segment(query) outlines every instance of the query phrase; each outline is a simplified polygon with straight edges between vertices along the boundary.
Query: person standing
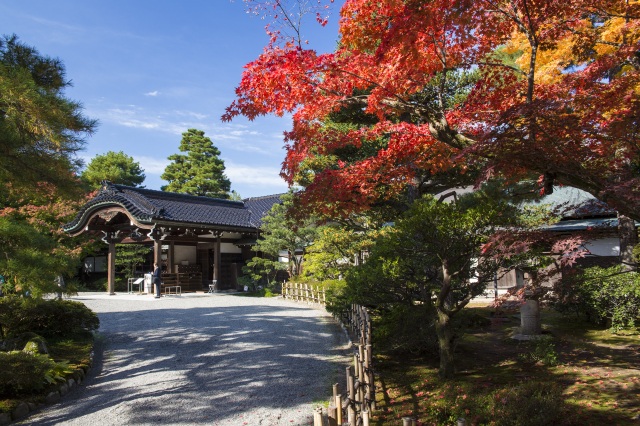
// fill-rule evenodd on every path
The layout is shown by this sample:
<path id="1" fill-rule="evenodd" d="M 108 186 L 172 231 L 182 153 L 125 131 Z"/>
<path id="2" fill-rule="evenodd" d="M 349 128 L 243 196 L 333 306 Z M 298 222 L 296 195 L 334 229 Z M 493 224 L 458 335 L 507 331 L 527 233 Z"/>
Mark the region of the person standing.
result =
<path id="1" fill-rule="evenodd" d="M 156 288 L 156 293 L 155 298 L 160 298 L 161 296 L 161 276 L 162 274 L 161 269 L 157 263 L 154 263 L 153 278 L 153 282 Z"/>

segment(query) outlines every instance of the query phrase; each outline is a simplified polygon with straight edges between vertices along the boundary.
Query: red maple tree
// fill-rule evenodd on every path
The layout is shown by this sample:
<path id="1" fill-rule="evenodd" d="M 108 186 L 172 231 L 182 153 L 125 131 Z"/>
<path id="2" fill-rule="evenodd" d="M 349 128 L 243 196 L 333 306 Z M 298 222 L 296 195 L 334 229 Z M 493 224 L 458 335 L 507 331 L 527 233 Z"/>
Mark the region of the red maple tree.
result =
<path id="1" fill-rule="evenodd" d="M 361 209 L 411 184 L 418 173 L 431 175 L 456 167 L 462 171 L 469 167 L 480 167 L 485 177 L 496 174 L 515 180 L 533 172 L 539 176 L 540 190 L 550 192 L 554 184 L 570 185 L 587 191 L 629 217 L 640 220 L 640 2 L 617 0 L 579 0 L 560 2 L 553 0 L 445 0 L 434 2 L 415 0 L 346 0 L 341 10 L 339 45 L 334 53 L 320 54 L 303 47 L 299 29 L 289 39 L 274 31 L 262 55 L 246 66 L 233 103 L 227 108 L 223 121 L 242 114 L 250 119 L 267 114 L 293 114 L 293 128 L 286 135 L 287 154 L 282 173 L 293 184 L 312 162 L 317 163 L 303 197 L 305 202 L 333 214 Z M 326 124 L 332 114 L 354 107 L 375 118 L 374 123 L 337 128 Z M 372 141 L 382 141 L 375 150 L 348 161 L 330 155 L 347 148 L 357 149 Z M 472 83 L 462 90 L 462 96 L 451 96 L 451 83 L 467 74 L 473 74 Z M 285 0 L 259 1 L 263 7 L 284 11 Z M 290 15 L 273 13 L 274 19 L 290 19 Z"/>

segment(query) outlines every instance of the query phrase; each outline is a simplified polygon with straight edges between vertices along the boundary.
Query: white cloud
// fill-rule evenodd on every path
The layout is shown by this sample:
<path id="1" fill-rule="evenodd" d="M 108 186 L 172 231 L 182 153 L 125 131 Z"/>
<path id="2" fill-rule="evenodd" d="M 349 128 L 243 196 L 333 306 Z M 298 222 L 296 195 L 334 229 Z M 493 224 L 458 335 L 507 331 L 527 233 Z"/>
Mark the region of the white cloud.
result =
<path id="1" fill-rule="evenodd" d="M 154 97 L 158 96 L 159 92 L 160 91 L 155 90 L 155 91 L 145 93 L 144 95 L 147 96 Z"/>
<path id="2" fill-rule="evenodd" d="M 277 133 L 269 126 L 265 132 L 250 125 L 239 123 L 219 123 L 209 115 L 189 110 L 166 110 L 154 111 L 135 105 L 124 105 L 104 109 L 98 108 L 88 109 L 86 114 L 97 118 L 104 123 L 109 123 L 124 127 L 166 133 L 179 136 L 188 129 L 193 128 L 203 130 L 223 152 L 235 151 L 245 154 L 257 154 L 272 157 L 282 155 L 283 138 L 282 133 Z"/>
<path id="3" fill-rule="evenodd" d="M 225 173 L 233 184 L 246 184 L 254 186 L 275 187 L 282 188 L 285 192 L 288 187 L 286 183 L 279 175 L 280 171 L 278 168 L 270 167 L 258 167 L 247 165 L 237 164 L 230 162 L 225 162 L 226 169 Z"/>
<path id="4" fill-rule="evenodd" d="M 141 156 L 133 155 L 134 160 L 140 163 L 140 167 L 144 170 L 146 175 L 153 174 L 160 175 L 164 173 L 165 169 L 169 163 L 169 160 L 165 158 L 161 159 L 147 156 Z"/>

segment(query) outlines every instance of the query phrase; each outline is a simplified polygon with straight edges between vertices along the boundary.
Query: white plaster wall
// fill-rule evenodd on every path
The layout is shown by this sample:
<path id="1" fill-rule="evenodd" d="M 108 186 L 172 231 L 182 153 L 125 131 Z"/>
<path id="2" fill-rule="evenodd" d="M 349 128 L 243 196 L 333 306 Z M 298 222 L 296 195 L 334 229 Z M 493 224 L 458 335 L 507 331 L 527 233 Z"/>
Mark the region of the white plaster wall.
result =
<path id="1" fill-rule="evenodd" d="M 196 246 L 186 246 L 174 245 L 174 264 L 180 264 L 184 261 L 188 261 L 190 265 L 197 264 Z"/>
<path id="2" fill-rule="evenodd" d="M 620 256 L 620 246 L 618 238 L 602 238 L 604 239 L 595 240 L 584 245 L 591 254 L 599 256 Z"/>
<path id="3" fill-rule="evenodd" d="M 221 253 L 231 253 L 240 254 L 242 253 L 242 249 L 232 243 L 221 243 Z"/>

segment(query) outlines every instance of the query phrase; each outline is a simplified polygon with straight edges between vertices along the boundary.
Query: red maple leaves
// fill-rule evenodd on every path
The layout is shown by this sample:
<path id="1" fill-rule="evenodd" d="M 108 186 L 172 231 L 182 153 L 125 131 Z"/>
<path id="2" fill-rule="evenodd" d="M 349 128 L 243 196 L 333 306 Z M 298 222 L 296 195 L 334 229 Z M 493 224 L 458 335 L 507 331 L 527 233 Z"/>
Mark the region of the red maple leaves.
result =
<path id="1" fill-rule="evenodd" d="M 240 114 L 252 119 L 260 115 L 293 113 L 294 127 L 287 135 L 287 155 L 282 172 L 292 183 L 310 160 L 324 155 L 326 168 L 315 168 L 305 198 L 338 210 L 364 207 L 410 183 L 416 170 L 441 171 L 479 158 L 485 168 L 513 178 L 533 172 L 544 176 L 543 184 L 550 188 L 553 181 L 574 186 L 589 192 L 636 219 L 640 219 L 640 80 L 640 3 L 616 0 L 576 1 L 569 2 L 518 0 L 448 0 L 436 2 L 347 0 L 341 10 L 339 47 L 331 54 L 320 55 L 293 42 L 278 47 L 271 43 L 259 58 L 247 65 L 234 100 L 222 118 L 227 121 Z M 347 130 L 327 129 L 326 122 L 334 114 L 346 108 L 357 108 L 377 119 L 375 124 L 356 123 Z M 382 141 L 376 150 L 348 160 L 326 158 L 346 146 L 360 148 L 364 141 Z M 464 72 L 474 75 L 472 84 L 462 88 L 451 86 Z"/>

